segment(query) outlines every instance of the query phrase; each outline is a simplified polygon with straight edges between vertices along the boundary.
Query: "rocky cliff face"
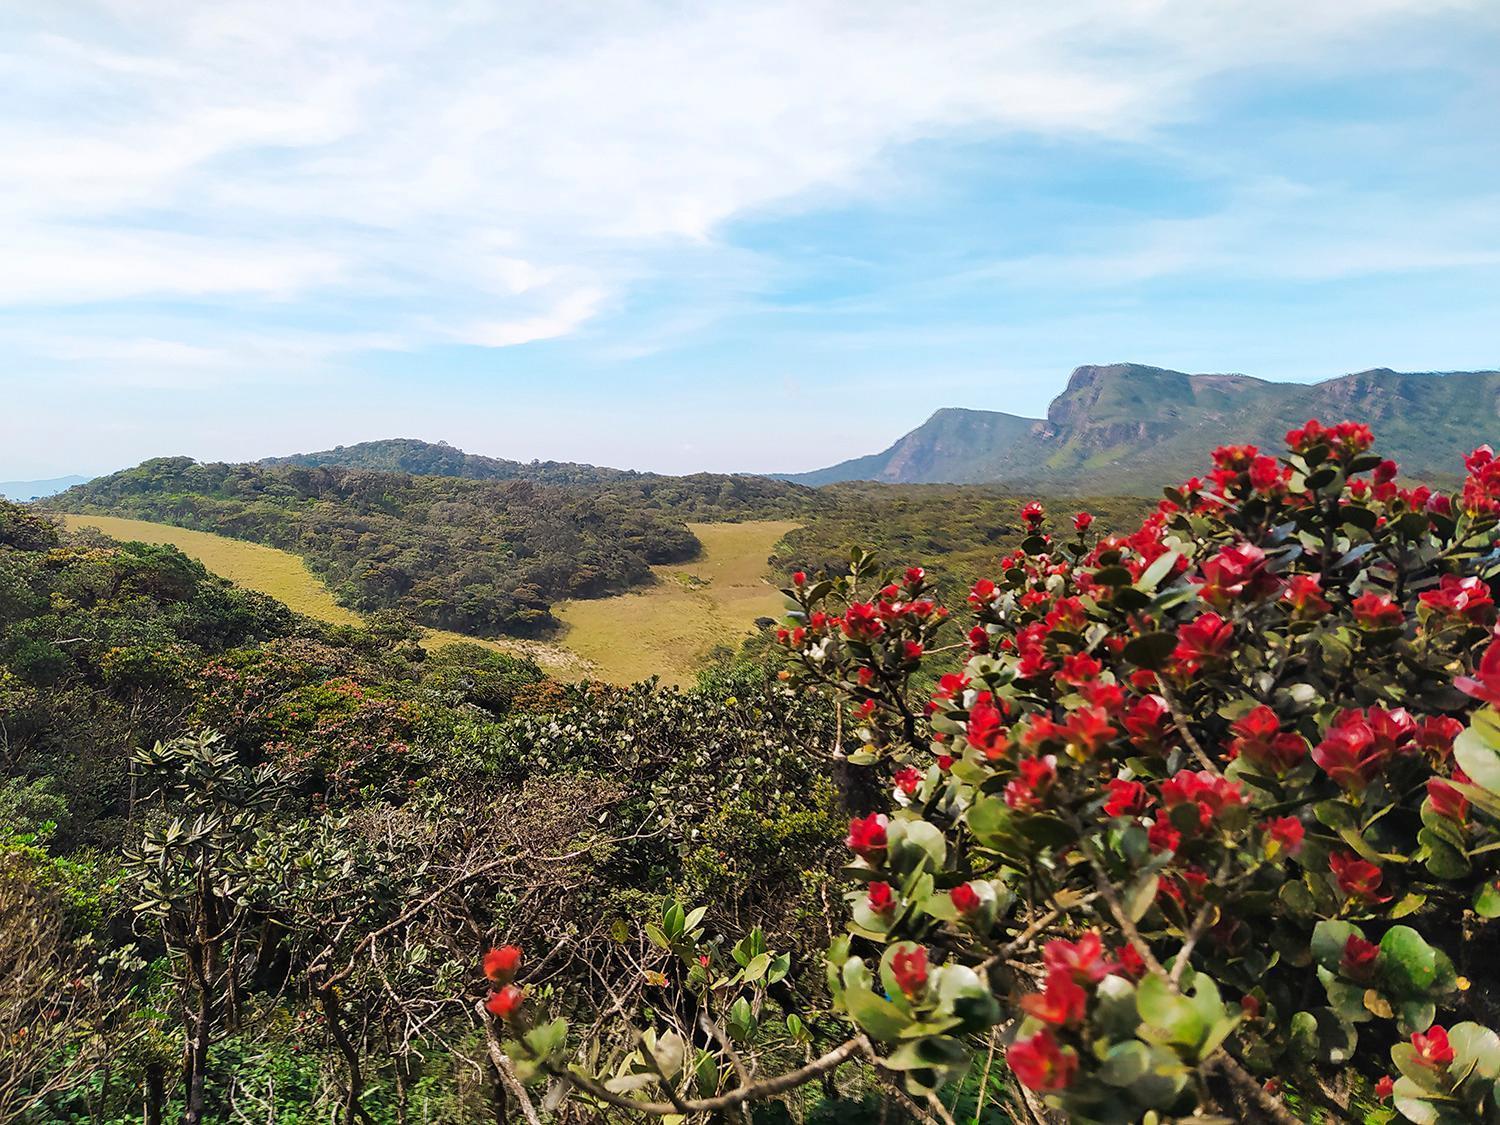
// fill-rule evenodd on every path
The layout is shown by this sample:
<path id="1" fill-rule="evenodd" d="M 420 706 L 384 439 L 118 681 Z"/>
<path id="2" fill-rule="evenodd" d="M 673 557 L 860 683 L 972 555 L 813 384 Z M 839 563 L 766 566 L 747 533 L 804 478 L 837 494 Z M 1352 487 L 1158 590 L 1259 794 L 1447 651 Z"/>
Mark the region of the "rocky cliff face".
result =
<path id="1" fill-rule="evenodd" d="M 1042 420 L 993 412 L 945 409 L 880 453 L 789 479 L 812 484 L 861 479 L 906 483 L 985 483 L 1073 490 L 1155 492 L 1161 485 L 1202 471 L 1212 446 L 1228 441 L 1251 441 L 1273 449 L 1288 428 L 1314 416 L 1326 421 L 1353 418 L 1374 426 L 1382 449 L 1402 462 L 1409 473 L 1437 478 L 1456 473 L 1462 453 L 1484 442 L 1500 444 L 1500 373 L 1492 371 L 1418 375 L 1378 368 L 1313 384 L 1279 384 L 1240 374 L 1190 374 L 1137 364 L 1079 366 Z"/>

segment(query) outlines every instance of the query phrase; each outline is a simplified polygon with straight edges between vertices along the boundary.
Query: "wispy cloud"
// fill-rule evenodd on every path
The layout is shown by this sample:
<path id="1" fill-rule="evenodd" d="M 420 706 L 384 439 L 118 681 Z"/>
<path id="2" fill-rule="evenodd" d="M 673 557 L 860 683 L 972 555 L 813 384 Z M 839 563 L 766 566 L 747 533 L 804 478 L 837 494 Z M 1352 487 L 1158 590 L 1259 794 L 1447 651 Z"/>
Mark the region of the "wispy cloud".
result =
<path id="1" fill-rule="evenodd" d="M 373 318 L 403 333 L 501 347 L 565 335 L 585 324 L 680 245 L 711 243 L 726 221 L 760 208 L 830 192 L 879 193 L 881 155 L 905 141 L 959 129 L 1138 136 L 1189 112 L 1196 84 L 1221 71 L 1347 50 L 1360 34 L 1435 7 L 1430 0 L 1310 6 L 1285 0 L 1210 6 L 1162 0 L 1055 3 L 652 5 L 215 2 L 138 5 L 119 0 L 96 7 L 40 5 L 0 59 L 9 108 L 0 130 L 0 234 L 6 251 L 0 305 L 56 305 L 163 298 L 221 304 L 229 318 L 246 302 L 322 301 L 356 334 Z"/>

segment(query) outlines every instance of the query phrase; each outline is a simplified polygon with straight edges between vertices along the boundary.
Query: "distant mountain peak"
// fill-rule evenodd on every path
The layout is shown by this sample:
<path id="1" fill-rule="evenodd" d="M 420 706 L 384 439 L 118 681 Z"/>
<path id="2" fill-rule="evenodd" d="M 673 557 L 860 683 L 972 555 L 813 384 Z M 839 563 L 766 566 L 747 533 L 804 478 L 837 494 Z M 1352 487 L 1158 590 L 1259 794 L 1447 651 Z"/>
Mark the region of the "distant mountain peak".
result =
<path id="1" fill-rule="evenodd" d="M 1164 484 L 1201 472 L 1209 450 L 1226 441 L 1250 441 L 1275 449 L 1286 430 L 1311 417 L 1332 421 L 1350 417 L 1374 425 L 1381 448 L 1414 475 L 1440 478 L 1458 473 L 1461 456 L 1475 446 L 1500 439 L 1500 371 L 1413 374 L 1378 368 L 1308 384 L 1277 383 L 1240 373 L 1191 374 L 1132 362 L 1076 367 L 1042 421 L 994 411 L 945 407 L 882 452 L 786 479 L 810 485 L 863 479 L 904 483 L 1000 483 L 1013 487 L 1152 494 Z"/>

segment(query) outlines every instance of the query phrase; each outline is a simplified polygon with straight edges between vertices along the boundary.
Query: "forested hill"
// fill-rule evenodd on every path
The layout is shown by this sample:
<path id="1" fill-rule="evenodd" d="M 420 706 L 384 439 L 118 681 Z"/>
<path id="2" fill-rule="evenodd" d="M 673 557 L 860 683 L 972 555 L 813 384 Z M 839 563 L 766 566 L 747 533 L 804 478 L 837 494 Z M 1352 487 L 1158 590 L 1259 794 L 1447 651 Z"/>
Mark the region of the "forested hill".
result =
<path id="1" fill-rule="evenodd" d="M 72 488 L 46 503 L 59 510 L 155 520 L 276 546 L 299 554 L 327 581 L 342 602 L 359 611 L 398 607 L 423 624 L 475 634 L 536 634 L 556 625 L 549 606 L 560 598 L 603 596 L 652 581 L 649 565 L 691 559 L 700 547 L 683 520 L 728 518 L 795 509 L 810 490 L 755 477 L 624 478 L 580 488 L 528 480 L 490 481 L 342 468 L 199 463 L 187 458 L 163 458 Z"/>
<path id="2" fill-rule="evenodd" d="M 584 484 L 649 478 L 652 474 L 577 463 L 546 461 L 523 462 L 470 453 L 443 442 L 434 443 L 412 438 L 393 438 L 358 443 L 323 451 L 262 459 L 258 464 L 265 466 L 335 467 L 483 480 L 514 480 L 521 479 L 560 484 Z"/>
<path id="3" fill-rule="evenodd" d="M 1308 385 L 1277 383 L 1236 374 L 1190 374 L 1134 364 L 1078 367 L 1042 420 L 991 411 L 943 409 L 882 452 L 785 478 L 814 486 L 851 479 L 906 483 L 997 483 L 1016 489 L 1155 494 L 1164 482 L 1184 480 L 1201 467 L 1202 451 L 1232 440 L 1276 448 L 1287 430 L 1310 418 L 1331 421 L 1352 418 L 1370 423 L 1383 449 L 1398 461 L 1407 475 L 1437 480 L 1453 473 L 1464 452 L 1500 438 L 1500 371 L 1410 374 L 1380 368 Z"/>

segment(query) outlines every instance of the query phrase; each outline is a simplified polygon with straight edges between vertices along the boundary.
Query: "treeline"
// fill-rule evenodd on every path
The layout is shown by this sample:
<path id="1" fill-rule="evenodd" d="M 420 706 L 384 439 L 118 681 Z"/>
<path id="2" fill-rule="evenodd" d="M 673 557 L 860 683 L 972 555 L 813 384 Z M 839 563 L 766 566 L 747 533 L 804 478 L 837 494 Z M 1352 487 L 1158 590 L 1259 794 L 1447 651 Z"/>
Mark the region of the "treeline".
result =
<path id="1" fill-rule="evenodd" d="M 650 582 L 652 564 L 686 561 L 700 549 L 683 518 L 731 518 L 763 510 L 806 490 L 754 478 L 705 477 L 628 480 L 583 489 L 519 480 L 496 482 L 323 467 L 200 464 L 186 458 L 162 458 L 70 490 L 50 502 L 57 509 L 155 520 L 267 544 L 299 554 L 327 581 L 341 602 L 361 611 L 399 608 L 423 624 L 474 634 L 537 634 L 556 625 L 549 606 L 559 598 L 604 596 Z"/>
<path id="2" fill-rule="evenodd" d="M 941 563 L 939 595 L 959 600 L 976 578 L 992 573 L 997 557 L 1017 547 L 1029 534 L 1019 512 L 1034 495 L 1019 495 L 996 486 L 942 485 L 893 485 L 870 482 L 847 482 L 820 487 L 821 507 L 782 540 L 771 562 L 781 575 L 796 570 L 840 569 L 848 565 L 851 547 L 858 545 L 876 550 L 892 568 Z M 1104 532 L 1134 529 L 1153 504 L 1135 497 L 1048 496 L 1043 502 L 1057 517 L 1056 524 L 1063 527 L 1080 511 L 1089 511 L 1097 520 L 1095 530 Z"/>
<path id="3" fill-rule="evenodd" d="M 575 494 L 524 482 L 493 484 L 329 468 L 263 468 L 248 465 L 198 464 L 184 458 L 157 459 L 59 496 L 58 506 L 161 521 L 264 543 L 299 554 L 327 581 L 341 602 L 361 611 L 400 606 L 425 624 L 480 634 L 541 632 L 552 623 L 548 605 L 556 598 L 611 593 L 648 580 L 650 562 L 691 558 L 697 544 L 685 527 L 598 505 Z"/>
<path id="4" fill-rule="evenodd" d="M 0 1120 L 45 1123 L 192 1120 L 480 1122 L 503 1118 L 509 1096 L 487 1060 L 474 1005 L 485 994 L 476 966 L 486 946 L 511 939 L 548 958 L 548 981 L 580 1009 L 642 988 L 638 915 L 672 896 L 712 905 L 707 924 L 725 934 L 759 924 L 799 961 L 781 994 L 787 1012 L 804 1002 L 818 963 L 785 930 L 823 912 L 842 831 L 841 808 L 806 745 L 837 746 L 831 708 L 788 691 L 763 669 L 722 668 L 690 692 L 553 683 L 529 662 L 465 644 L 425 654 L 410 628 L 386 616 L 369 629 L 324 626 L 216 578 L 172 548 L 116 543 L 90 531 L 62 537 L 45 515 L 0 502 L 0 943 L 8 968 L 0 995 Z"/>

